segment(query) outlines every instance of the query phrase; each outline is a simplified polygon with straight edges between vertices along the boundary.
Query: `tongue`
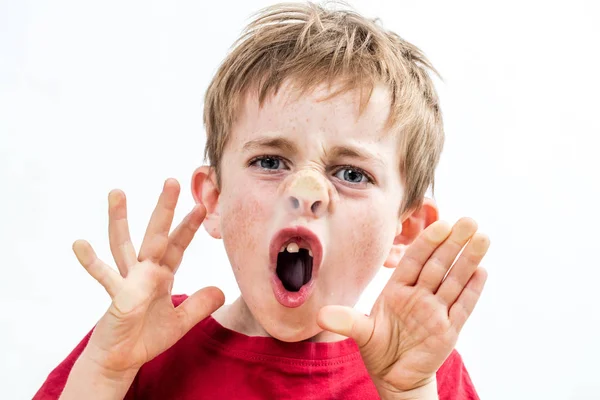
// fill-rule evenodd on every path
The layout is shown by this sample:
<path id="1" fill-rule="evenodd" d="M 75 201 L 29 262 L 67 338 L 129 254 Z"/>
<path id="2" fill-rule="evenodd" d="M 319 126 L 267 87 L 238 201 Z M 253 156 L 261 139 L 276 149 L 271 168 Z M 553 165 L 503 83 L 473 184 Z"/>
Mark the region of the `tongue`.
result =
<path id="1" fill-rule="evenodd" d="M 310 280 L 312 273 L 312 257 L 310 257 L 305 249 L 301 249 L 298 253 L 289 253 L 286 251 L 279 253 L 277 261 L 277 267 L 276 272 L 283 285 L 286 290 L 295 292 L 300 290 L 300 288 Z"/>
<path id="2" fill-rule="evenodd" d="M 285 288 L 290 291 L 297 291 L 301 288 L 304 283 L 304 265 L 302 257 L 295 256 L 297 257 L 289 257 L 284 264 L 280 270 L 279 276 Z"/>

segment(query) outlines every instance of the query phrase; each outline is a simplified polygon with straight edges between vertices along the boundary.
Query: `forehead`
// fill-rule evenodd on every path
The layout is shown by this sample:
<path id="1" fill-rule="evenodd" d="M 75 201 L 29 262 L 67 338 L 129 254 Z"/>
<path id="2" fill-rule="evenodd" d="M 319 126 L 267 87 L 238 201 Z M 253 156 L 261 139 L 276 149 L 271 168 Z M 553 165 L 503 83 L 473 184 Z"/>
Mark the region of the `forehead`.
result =
<path id="1" fill-rule="evenodd" d="M 299 92 L 289 80 L 281 86 L 276 94 L 267 97 L 261 106 L 255 91 L 249 92 L 241 102 L 238 115 L 229 139 L 235 148 L 259 134 L 263 135 L 273 133 L 281 134 L 300 133 L 302 137 L 320 137 L 335 141 L 339 140 L 367 142 L 388 142 L 391 136 L 386 125 L 389 115 L 391 102 L 389 89 L 382 85 L 375 85 L 368 102 L 361 111 L 361 92 L 357 89 L 331 96 L 338 89 L 335 85 L 329 88 L 324 84 L 305 94 L 299 96 Z"/>

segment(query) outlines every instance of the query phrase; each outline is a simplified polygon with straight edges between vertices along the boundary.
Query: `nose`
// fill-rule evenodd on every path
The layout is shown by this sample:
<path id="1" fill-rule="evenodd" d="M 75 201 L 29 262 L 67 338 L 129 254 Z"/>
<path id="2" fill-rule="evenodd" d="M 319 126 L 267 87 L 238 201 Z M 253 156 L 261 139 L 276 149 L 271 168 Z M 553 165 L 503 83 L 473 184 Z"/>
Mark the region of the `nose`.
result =
<path id="1" fill-rule="evenodd" d="M 322 175 L 315 171 L 309 170 L 305 170 L 293 174 L 287 178 L 283 185 L 283 200 L 288 210 L 295 214 L 307 217 L 318 218 L 327 213 L 330 207 L 330 184 Z"/>

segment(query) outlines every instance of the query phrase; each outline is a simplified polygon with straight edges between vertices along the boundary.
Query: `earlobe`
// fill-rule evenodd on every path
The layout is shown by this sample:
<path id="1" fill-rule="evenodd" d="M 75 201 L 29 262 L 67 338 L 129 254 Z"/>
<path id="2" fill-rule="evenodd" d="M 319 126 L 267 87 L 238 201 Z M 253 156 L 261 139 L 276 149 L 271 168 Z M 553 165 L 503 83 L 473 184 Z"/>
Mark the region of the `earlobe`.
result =
<path id="1" fill-rule="evenodd" d="M 393 268 L 397 266 L 405 252 L 407 247 L 417 238 L 424 229 L 439 219 L 439 212 L 436 204 L 434 200 L 429 198 L 424 198 L 422 207 L 410 213 L 406 216 L 401 217 L 392 248 L 388 257 L 384 263 L 385 267 Z"/>
<path id="2" fill-rule="evenodd" d="M 195 170 L 192 177 L 191 188 L 193 197 L 196 203 L 202 204 L 206 208 L 207 213 L 203 224 L 207 232 L 213 237 L 219 239 L 221 238 L 220 227 L 220 219 L 218 203 L 220 194 L 216 180 L 216 175 L 214 169 L 208 166 L 201 166 Z"/>

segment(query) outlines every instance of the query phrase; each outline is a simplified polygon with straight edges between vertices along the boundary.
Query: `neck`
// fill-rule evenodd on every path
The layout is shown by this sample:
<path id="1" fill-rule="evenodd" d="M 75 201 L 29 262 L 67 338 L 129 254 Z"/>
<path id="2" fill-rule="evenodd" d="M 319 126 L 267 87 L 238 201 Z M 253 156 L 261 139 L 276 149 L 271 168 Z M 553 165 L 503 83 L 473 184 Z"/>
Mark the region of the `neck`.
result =
<path id="1" fill-rule="evenodd" d="M 229 305 L 224 305 L 211 315 L 212 317 L 223 326 L 226 328 L 248 336 L 272 337 L 260 324 L 253 315 L 241 295 L 235 302 Z M 316 335 L 305 340 L 308 342 L 334 342 L 346 339 L 346 337 L 327 331 L 322 331 Z"/>

